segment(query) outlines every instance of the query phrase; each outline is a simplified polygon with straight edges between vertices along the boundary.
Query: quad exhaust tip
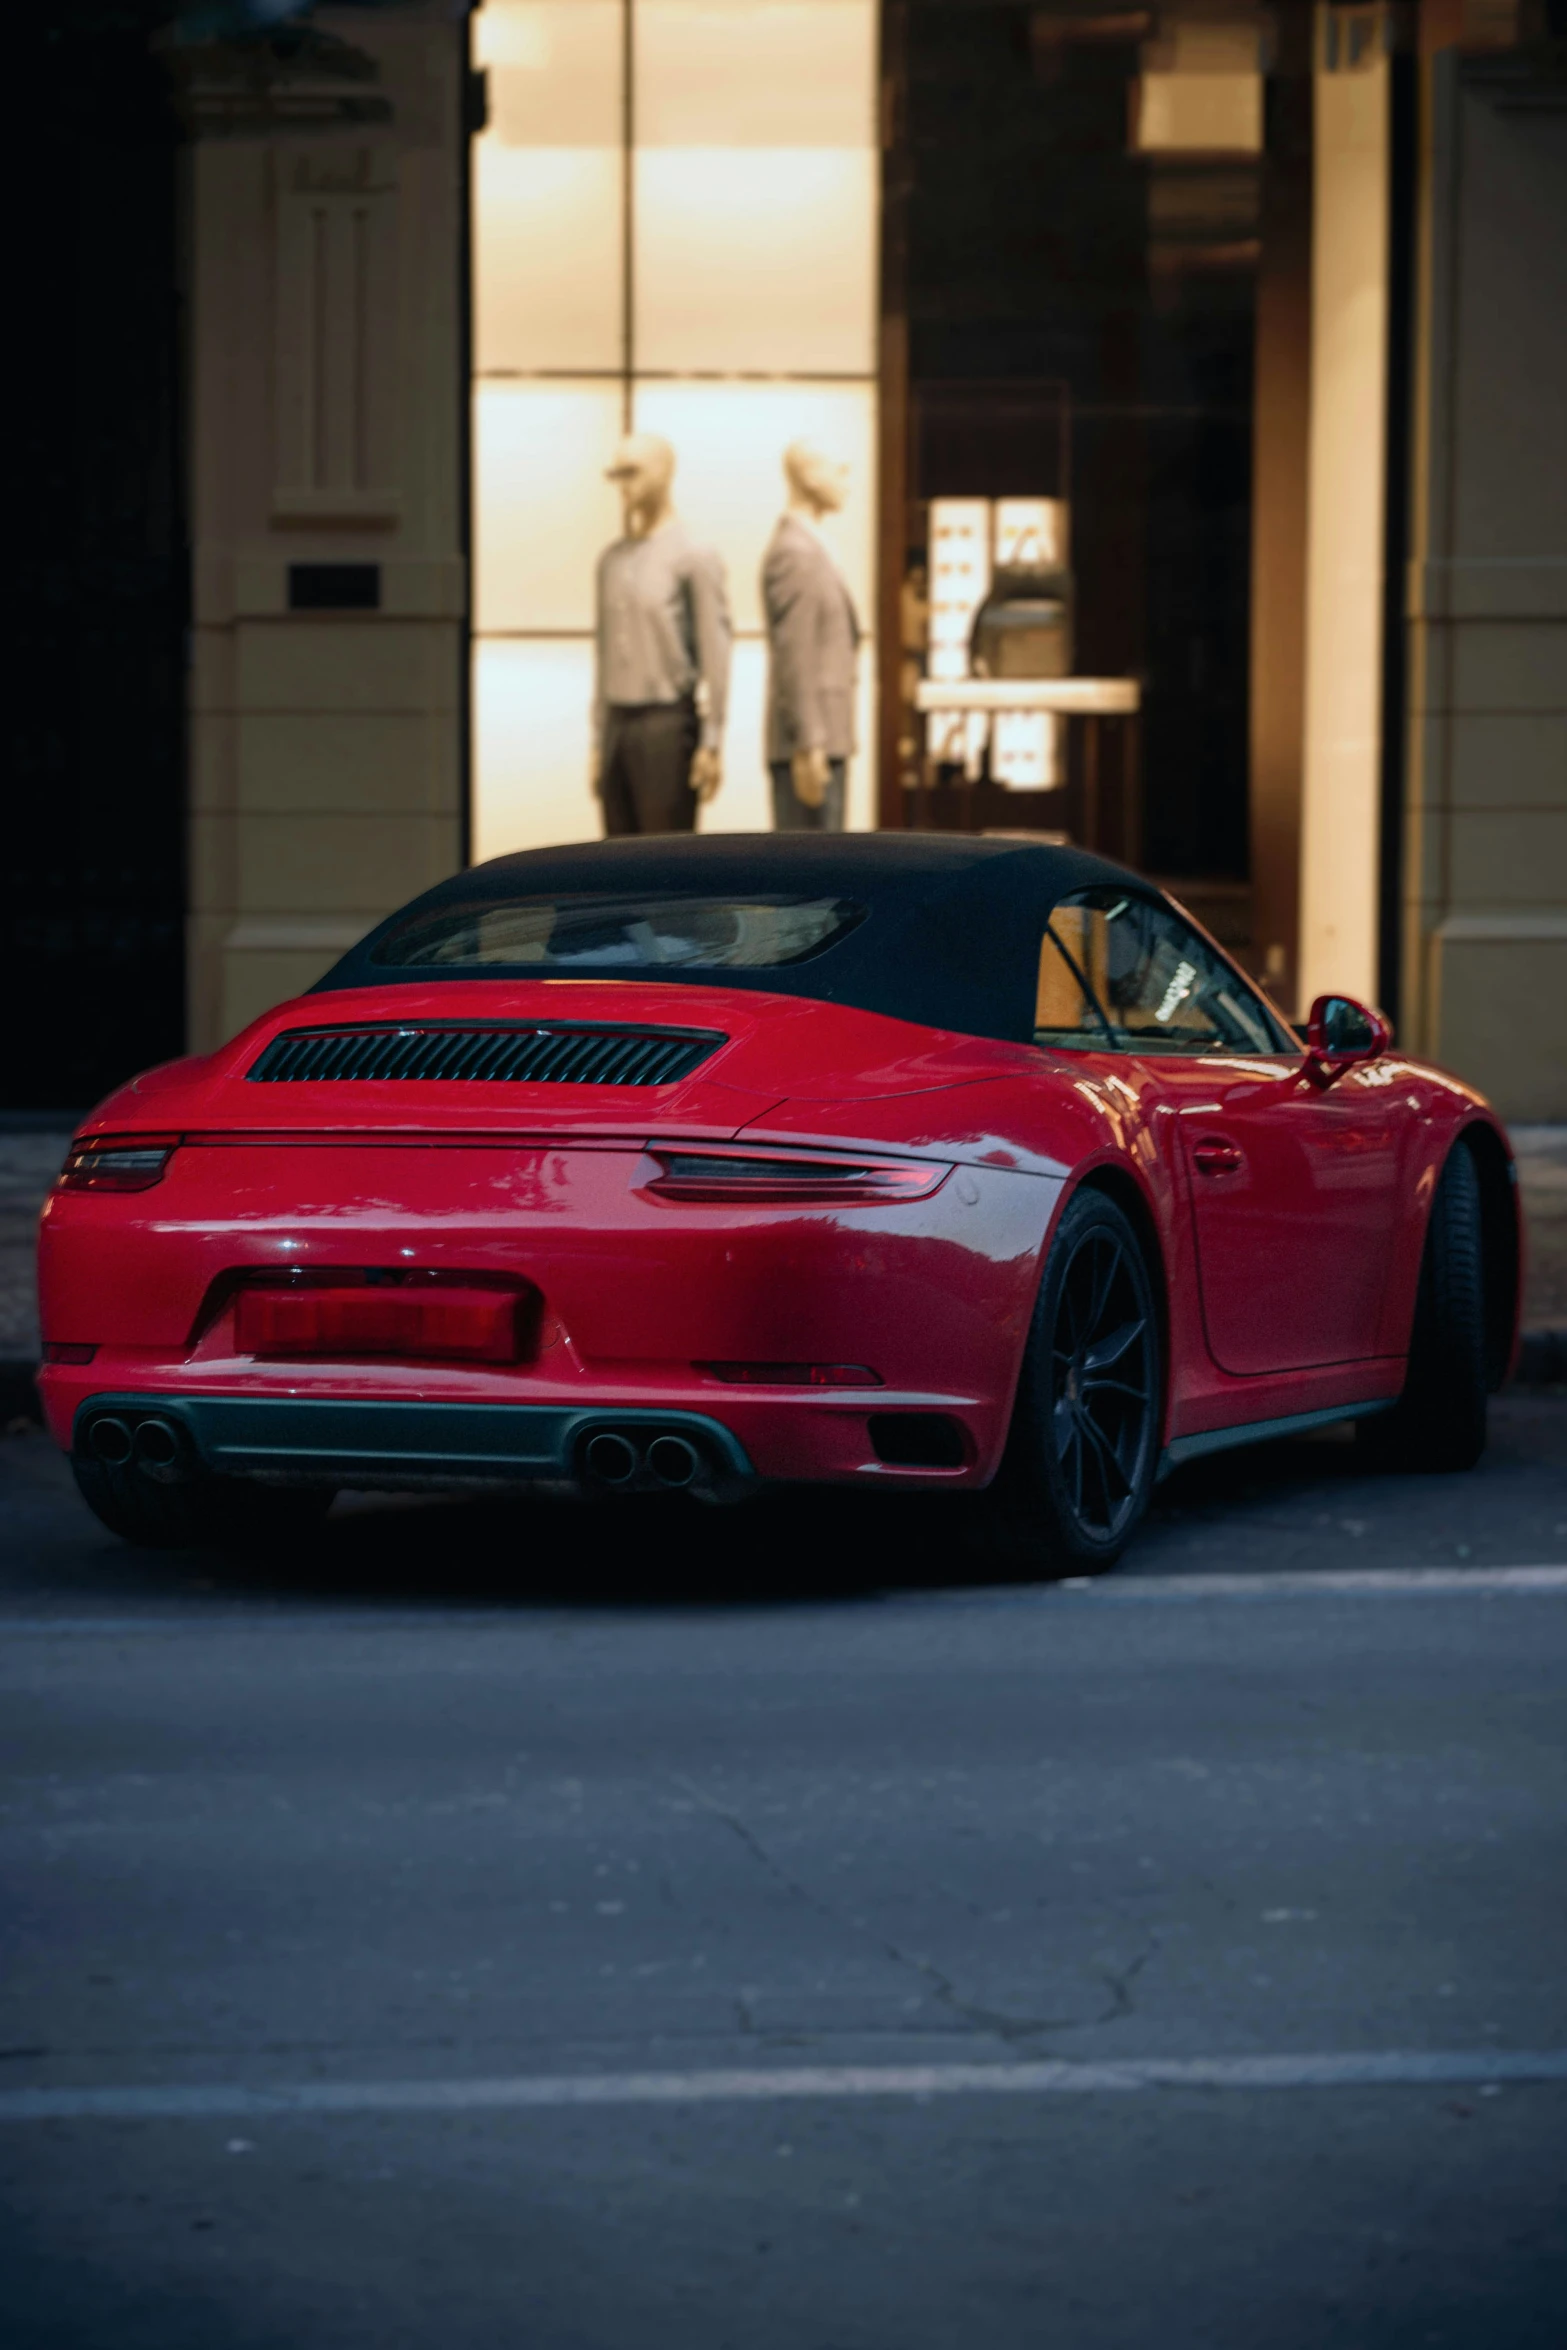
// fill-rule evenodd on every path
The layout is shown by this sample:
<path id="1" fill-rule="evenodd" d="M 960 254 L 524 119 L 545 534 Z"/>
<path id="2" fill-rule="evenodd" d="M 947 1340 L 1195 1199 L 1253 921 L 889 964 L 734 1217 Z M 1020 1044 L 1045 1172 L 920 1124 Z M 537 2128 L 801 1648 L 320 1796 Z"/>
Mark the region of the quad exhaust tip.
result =
<path id="1" fill-rule="evenodd" d="M 701 1471 L 702 1463 L 696 1448 L 681 1435 L 665 1434 L 654 1438 L 648 1448 L 646 1458 L 648 1470 L 660 1484 L 673 1489 L 684 1489 L 692 1484 Z"/>
<path id="2" fill-rule="evenodd" d="M 140 1420 L 134 1432 L 133 1449 L 136 1463 L 155 1479 L 165 1481 L 177 1474 L 183 1466 L 184 1442 L 180 1430 L 168 1420 L 156 1417 Z"/>
<path id="3" fill-rule="evenodd" d="M 116 1415 L 104 1414 L 93 1420 L 88 1435 L 88 1447 L 96 1458 L 110 1466 L 123 1466 L 131 1459 L 133 1447 L 131 1428 L 125 1420 Z"/>
<path id="4" fill-rule="evenodd" d="M 86 1450 L 108 1467 L 123 1468 L 131 1464 L 159 1483 L 175 1481 L 190 1473 L 191 1461 L 184 1432 L 173 1420 L 152 1414 L 132 1420 L 113 1412 L 95 1416 L 86 1433 Z"/>
<path id="5" fill-rule="evenodd" d="M 700 1479 L 706 1466 L 701 1450 L 683 1435 L 669 1430 L 651 1432 L 601 1429 L 588 1438 L 581 1456 L 583 1473 L 594 1485 L 624 1492 L 640 1484 L 675 1492 L 689 1489 Z"/>
<path id="6" fill-rule="evenodd" d="M 628 1486 L 635 1478 L 641 1462 L 636 1447 L 624 1436 L 611 1431 L 600 1431 L 589 1440 L 584 1452 L 584 1466 L 590 1477 L 601 1484 L 617 1488 Z"/>

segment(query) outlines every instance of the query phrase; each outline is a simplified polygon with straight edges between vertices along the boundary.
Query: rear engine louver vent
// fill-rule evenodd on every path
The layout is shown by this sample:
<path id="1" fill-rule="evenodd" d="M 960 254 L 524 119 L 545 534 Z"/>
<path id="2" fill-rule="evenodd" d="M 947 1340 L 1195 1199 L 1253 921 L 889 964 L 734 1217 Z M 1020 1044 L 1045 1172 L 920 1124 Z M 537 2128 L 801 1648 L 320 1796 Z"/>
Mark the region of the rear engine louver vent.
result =
<path id="1" fill-rule="evenodd" d="M 667 1084 L 685 1077 L 727 1039 L 713 1032 L 608 1026 L 489 1025 L 485 1026 L 387 1025 L 290 1031 L 275 1037 L 248 1073 L 249 1081 L 424 1081 L 478 1083 L 553 1083 L 649 1086 Z"/>

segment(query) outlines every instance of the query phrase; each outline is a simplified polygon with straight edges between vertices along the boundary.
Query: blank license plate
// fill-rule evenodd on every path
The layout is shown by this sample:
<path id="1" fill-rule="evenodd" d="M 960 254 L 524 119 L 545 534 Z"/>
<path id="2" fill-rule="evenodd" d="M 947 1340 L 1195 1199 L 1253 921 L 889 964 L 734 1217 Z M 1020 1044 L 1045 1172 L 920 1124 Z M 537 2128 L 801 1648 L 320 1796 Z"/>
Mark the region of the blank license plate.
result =
<path id="1" fill-rule="evenodd" d="M 510 1362 L 519 1358 L 519 1296 L 513 1291 L 452 1287 L 424 1289 L 402 1288 L 305 1289 L 295 1292 L 252 1289 L 240 1292 L 236 1320 L 237 1350 L 262 1357 L 293 1359 L 380 1356 Z"/>

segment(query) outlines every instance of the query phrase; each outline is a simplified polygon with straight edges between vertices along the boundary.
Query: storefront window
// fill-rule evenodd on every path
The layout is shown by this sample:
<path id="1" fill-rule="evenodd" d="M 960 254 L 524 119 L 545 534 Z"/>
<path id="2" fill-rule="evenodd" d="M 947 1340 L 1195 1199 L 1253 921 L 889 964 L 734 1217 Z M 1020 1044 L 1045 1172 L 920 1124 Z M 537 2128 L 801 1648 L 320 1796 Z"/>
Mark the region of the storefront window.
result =
<path id="1" fill-rule="evenodd" d="M 894 274 L 882 299 L 907 324 L 907 428 L 902 563 L 902 660 L 886 714 L 884 822 L 1065 837 L 1155 872 L 1213 882 L 1202 911 L 1228 929 L 1226 891 L 1243 894 L 1246 878 L 1254 351 L 1273 17 L 1241 0 L 1136 10 L 982 0 L 889 0 L 889 41 L 898 105 L 887 183 Z"/>
<path id="2" fill-rule="evenodd" d="M 600 827 L 588 784 L 594 564 L 620 528 L 618 501 L 603 473 L 623 429 L 661 433 L 676 449 L 675 507 L 694 533 L 724 557 L 736 634 L 722 793 L 703 817 L 709 829 L 763 828 L 769 823 L 762 721 L 765 657 L 757 573 L 785 494 L 780 460 L 790 442 L 809 440 L 850 467 L 849 504 L 825 525 L 867 630 L 874 615 L 878 153 L 875 130 L 878 11 L 873 0 L 486 0 L 475 44 L 490 76 L 491 121 L 477 144 L 475 176 L 475 854 L 592 836 Z M 850 776 L 850 823 L 873 820 L 873 644 L 861 654 L 861 753 Z"/>

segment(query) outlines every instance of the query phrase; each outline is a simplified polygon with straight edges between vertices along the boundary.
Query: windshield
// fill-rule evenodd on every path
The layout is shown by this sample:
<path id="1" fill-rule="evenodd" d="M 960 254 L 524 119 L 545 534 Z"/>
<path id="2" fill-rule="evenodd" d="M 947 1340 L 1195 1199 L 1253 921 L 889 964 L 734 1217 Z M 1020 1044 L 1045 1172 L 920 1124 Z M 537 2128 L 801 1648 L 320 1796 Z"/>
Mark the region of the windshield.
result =
<path id="1" fill-rule="evenodd" d="M 370 960 L 384 966 L 463 970 L 521 966 L 544 973 L 689 969 L 766 969 L 801 963 L 825 951 L 863 921 L 866 909 L 841 897 L 572 895 L 521 898 L 422 915 L 391 932 L 375 946 Z"/>

